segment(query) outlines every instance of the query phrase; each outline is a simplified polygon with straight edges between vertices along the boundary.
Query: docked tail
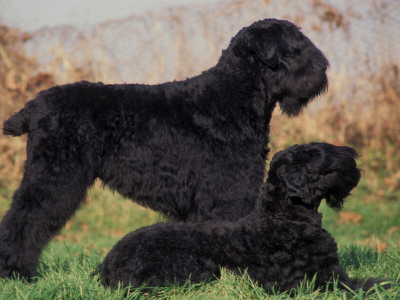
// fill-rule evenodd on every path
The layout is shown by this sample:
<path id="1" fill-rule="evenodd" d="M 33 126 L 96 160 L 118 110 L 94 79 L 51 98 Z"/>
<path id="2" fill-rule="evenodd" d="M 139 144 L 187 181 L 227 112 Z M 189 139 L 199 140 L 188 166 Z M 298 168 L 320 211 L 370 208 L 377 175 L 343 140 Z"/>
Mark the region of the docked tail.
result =
<path id="1" fill-rule="evenodd" d="M 12 116 L 7 120 L 4 123 L 3 130 L 3 134 L 8 135 L 19 136 L 23 134 L 28 132 L 29 128 L 29 113 L 27 108 L 24 108 Z"/>

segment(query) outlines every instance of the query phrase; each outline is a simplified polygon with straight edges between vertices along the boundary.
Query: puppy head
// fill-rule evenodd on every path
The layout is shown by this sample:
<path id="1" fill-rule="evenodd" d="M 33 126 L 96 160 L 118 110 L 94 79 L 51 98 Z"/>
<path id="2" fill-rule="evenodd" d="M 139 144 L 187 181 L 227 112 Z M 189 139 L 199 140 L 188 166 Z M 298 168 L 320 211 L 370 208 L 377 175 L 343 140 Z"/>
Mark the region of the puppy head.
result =
<path id="1" fill-rule="evenodd" d="M 352 148 L 344 146 L 336 146 L 325 143 L 310 143 L 312 144 L 295 145 L 277 153 L 271 161 L 268 176 L 267 183 L 278 189 L 281 197 L 279 197 L 280 201 L 287 201 L 281 205 L 287 204 L 300 205 L 308 209 L 317 211 L 322 199 L 326 199 L 328 205 L 332 208 L 339 210 L 342 208 L 344 200 L 358 183 L 360 178 L 360 172 L 356 165 L 357 152 Z"/>
<path id="2" fill-rule="evenodd" d="M 289 115 L 298 115 L 310 100 L 324 92 L 327 88 L 328 82 L 326 73 L 329 63 L 320 50 L 293 24 L 287 21 L 272 19 L 266 19 L 254 23 L 250 26 L 242 29 L 232 40 L 225 55 L 233 56 L 238 67 L 242 69 L 249 69 L 254 73 L 258 68 L 265 80 L 268 101 L 278 101 L 283 112 Z"/>

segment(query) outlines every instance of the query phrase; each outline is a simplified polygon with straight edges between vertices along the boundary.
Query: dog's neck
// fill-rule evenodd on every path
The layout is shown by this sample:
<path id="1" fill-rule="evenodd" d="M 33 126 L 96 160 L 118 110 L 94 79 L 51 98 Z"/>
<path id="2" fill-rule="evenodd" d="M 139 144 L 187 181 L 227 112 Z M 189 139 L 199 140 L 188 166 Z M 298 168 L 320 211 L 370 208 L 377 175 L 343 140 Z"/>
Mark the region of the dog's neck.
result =
<path id="1" fill-rule="evenodd" d="M 270 99 L 269 93 L 267 89 L 262 75 L 257 75 L 253 73 L 261 70 L 253 71 L 249 71 L 249 68 L 243 70 L 237 67 L 237 63 L 232 62 L 238 58 L 233 58 L 228 55 L 222 57 L 216 66 L 207 71 L 202 74 L 201 81 L 199 81 L 200 77 L 196 77 L 192 79 L 194 86 L 204 89 L 208 88 L 207 85 L 213 86 L 216 91 L 221 90 L 220 85 L 231 86 L 231 87 L 227 89 L 223 89 L 226 94 L 224 97 L 217 97 L 212 101 L 228 101 L 225 106 L 221 114 L 227 114 L 228 118 L 233 118 L 241 128 L 251 128 L 258 138 L 262 140 L 263 148 L 261 151 L 265 160 L 269 151 L 268 145 L 269 125 L 273 111 L 277 103 L 275 99 Z M 232 86 L 233 82 L 240 83 L 240 89 L 235 88 L 239 85 Z M 252 94 L 246 94 L 247 90 L 252 92 Z M 219 81 L 214 79 L 219 77 Z M 247 122 L 242 124 L 241 122 Z"/>
<path id="2" fill-rule="evenodd" d="M 220 58 L 216 66 L 219 69 L 223 70 L 228 73 L 245 74 L 250 72 L 248 71 L 255 68 L 249 68 L 248 62 L 235 56 L 232 52 L 233 51 L 223 50 Z"/>
<path id="3" fill-rule="evenodd" d="M 257 214 L 262 218 L 268 218 L 272 215 L 276 219 L 288 220 L 296 222 L 306 222 L 310 224 L 318 227 L 322 227 L 322 215 L 317 211 L 311 210 L 313 209 L 308 209 L 300 205 L 295 205 L 291 202 L 283 185 L 276 184 L 272 184 L 267 180 L 264 187 L 262 192 L 260 204 L 257 210 Z"/>

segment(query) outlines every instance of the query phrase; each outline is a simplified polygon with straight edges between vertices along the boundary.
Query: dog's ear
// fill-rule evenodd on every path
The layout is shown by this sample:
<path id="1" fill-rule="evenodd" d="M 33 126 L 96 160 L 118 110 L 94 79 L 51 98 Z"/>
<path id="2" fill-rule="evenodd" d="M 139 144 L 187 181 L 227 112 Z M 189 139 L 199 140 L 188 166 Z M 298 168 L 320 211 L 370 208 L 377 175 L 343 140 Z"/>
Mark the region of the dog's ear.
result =
<path id="1" fill-rule="evenodd" d="M 279 58 L 278 47 L 277 43 L 276 36 L 272 31 L 258 30 L 254 30 L 251 35 L 249 42 L 249 48 L 254 51 L 260 61 L 269 67 L 269 68 L 274 69 L 278 66 Z"/>
<path id="2" fill-rule="evenodd" d="M 280 179 L 284 184 L 286 188 L 287 195 L 293 205 L 301 205 L 309 209 L 313 209 L 312 193 L 309 189 L 309 185 L 307 181 L 307 175 L 304 168 L 296 168 L 295 170 L 292 168 L 286 169 L 286 166 L 282 166 L 276 171 Z"/>
<path id="3" fill-rule="evenodd" d="M 254 39 L 253 44 L 252 42 L 254 52 L 255 52 L 257 56 L 263 63 L 269 67 L 269 68 L 274 69 L 278 66 L 279 59 L 278 54 L 278 48 L 277 43 L 275 38 L 267 35 L 263 35 L 265 36 Z"/>

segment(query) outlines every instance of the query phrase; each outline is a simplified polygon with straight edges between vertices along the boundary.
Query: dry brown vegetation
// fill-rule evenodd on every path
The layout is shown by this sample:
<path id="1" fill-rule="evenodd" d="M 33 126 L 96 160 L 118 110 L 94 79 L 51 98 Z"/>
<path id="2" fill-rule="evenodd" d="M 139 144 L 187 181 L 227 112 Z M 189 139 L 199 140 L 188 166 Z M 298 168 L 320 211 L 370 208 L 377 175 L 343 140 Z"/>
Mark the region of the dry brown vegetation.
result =
<path id="1" fill-rule="evenodd" d="M 356 78 L 349 79 L 349 74 L 331 71 L 329 92 L 316 101 L 317 105 L 307 108 L 300 117 L 289 119 L 276 110 L 271 124 L 272 138 L 271 144 L 274 152 L 294 143 L 322 141 L 355 147 L 361 156 L 361 165 L 365 172 L 364 176 L 373 188 L 392 190 L 400 190 L 400 156 L 398 152 L 400 148 L 400 79 L 398 62 L 390 61 L 361 81 Z M 60 45 L 53 49 L 55 59 L 50 61 L 54 65 L 48 65 L 40 71 L 42 66 L 33 58 L 27 56 L 24 52 L 24 43 L 30 40 L 31 36 L 18 30 L 0 25 L 0 120 L 1 124 L 9 115 L 18 110 L 40 90 L 54 85 L 83 79 L 90 80 L 115 81 L 115 76 L 108 68 L 124 68 L 124 65 L 113 65 L 111 61 L 103 71 L 96 68 L 96 63 L 90 55 L 91 46 L 86 43 L 83 44 L 83 59 L 76 60 Z M 15 138 L 0 136 L 0 187 L 17 184 L 23 169 L 25 138 Z M 327 22 L 329 31 L 347 30 L 351 23 L 348 15 L 338 12 L 330 5 L 321 0 L 313 0 L 312 4 L 321 23 L 314 21 L 309 27 L 318 34 L 323 31 L 322 26 L 315 26 Z M 149 72 L 143 75 L 144 81 L 150 83 L 162 79 L 150 76 L 158 69 L 168 70 L 169 63 L 156 61 L 153 67 L 145 66 Z M 174 40 L 168 46 L 175 45 L 182 48 L 171 55 L 175 59 L 182 59 L 191 53 L 188 49 L 188 45 Z M 198 72 L 195 65 L 190 71 L 179 69 L 174 73 L 175 79 L 193 75 L 188 73 Z M 232 9 L 233 4 L 226 4 L 225 10 L 243 9 L 244 1 L 238 1 Z M 152 48 L 158 56 L 166 55 L 163 48 L 154 44 Z M 173 23 L 185 14 L 175 15 L 168 10 Z M 102 32 L 106 32 L 106 27 L 116 25 L 112 22 L 99 26 Z M 212 60 L 208 56 L 204 61 L 198 60 L 202 68 Z M 211 37 L 212 28 L 204 33 L 205 38 L 213 41 Z M 355 86 L 350 97 L 347 91 L 351 85 Z M 265 5 L 271 5 L 272 1 L 264 1 Z M 214 47 L 213 56 L 218 54 Z M 184 55 L 180 55 L 178 51 L 183 51 Z M 138 61 L 139 70 L 142 62 Z M 60 71 L 60 64 L 64 70 Z M 100 57 L 101 62 L 106 60 Z M 149 40 L 150 44 L 155 40 Z"/>
<path id="2" fill-rule="evenodd" d="M 22 48 L 23 43 L 31 36 L 18 30 L 9 28 L 0 24 L 0 98 L 0 120 L 2 122 L 11 114 L 22 107 L 24 103 L 42 88 L 49 86 L 53 83 L 51 74 L 38 74 L 34 76 L 30 76 L 33 70 L 36 66 L 35 60 L 24 55 Z M 12 183 L 20 177 L 23 166 L 24 157 L 25 139 L 12 139 L 1 135 L 0 140 L 0 187 L 8 183 Z"/>

